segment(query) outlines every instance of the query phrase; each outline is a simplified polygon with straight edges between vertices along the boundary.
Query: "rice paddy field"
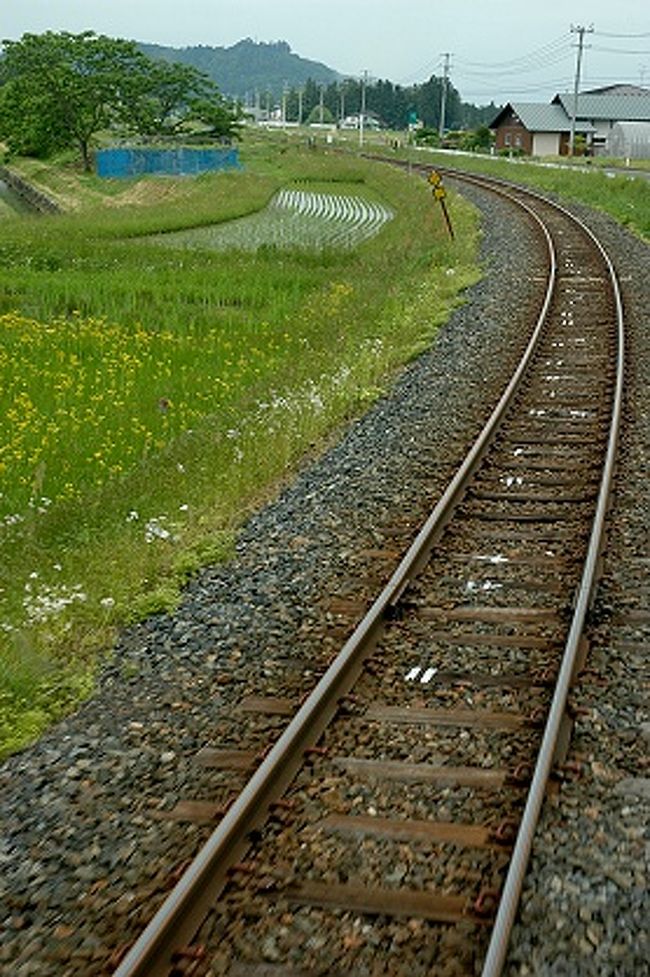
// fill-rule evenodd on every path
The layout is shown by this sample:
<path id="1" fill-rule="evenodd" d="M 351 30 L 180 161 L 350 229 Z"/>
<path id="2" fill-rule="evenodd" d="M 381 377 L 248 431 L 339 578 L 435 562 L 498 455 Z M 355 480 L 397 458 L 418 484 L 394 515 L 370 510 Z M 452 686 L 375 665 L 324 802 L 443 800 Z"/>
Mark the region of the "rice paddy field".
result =
<path id="1" fill-rule="evenodd" d="M 400 366 L 426 347 L 477 272 L 475 214 L 458 198 L 449 200 L 457 237 L 451 242 L 425 183 L 388 167 L 353 157 L 270 138 L 243 146 L 243 171 L 184 178 L 151 177 L 130 181 L 100 181 L 71 167 L 16 160 L 16 168 L 63 204 L 65 215 L 36 218 L 0 211 L 0 753 L 18 749 L 91 692 L 97 669 L 121 625 L 174 605 L 185 580 L 199 566 L 228 556 L 240 524 L 250 511 L 272 495 L 297 466 L 382 392 Z"/>

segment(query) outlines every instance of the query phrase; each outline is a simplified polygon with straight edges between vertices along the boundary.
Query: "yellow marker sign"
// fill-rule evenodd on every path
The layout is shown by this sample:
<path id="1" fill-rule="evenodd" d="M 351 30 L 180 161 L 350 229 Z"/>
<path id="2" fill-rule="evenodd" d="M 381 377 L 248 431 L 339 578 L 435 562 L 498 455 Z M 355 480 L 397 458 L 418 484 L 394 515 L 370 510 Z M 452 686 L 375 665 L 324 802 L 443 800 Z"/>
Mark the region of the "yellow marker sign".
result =
<path id="1" fill-rule="evenodd" d="M 433 168 L 428 175 L 428 181 L 432 189 L 433 199 L 439 201 L 450 238 L 453 239 L 454 237 L 453 229 L 445 201 L 446 195 L 446 191 L 442 184 L 442 177 L 440 173 Z"/>

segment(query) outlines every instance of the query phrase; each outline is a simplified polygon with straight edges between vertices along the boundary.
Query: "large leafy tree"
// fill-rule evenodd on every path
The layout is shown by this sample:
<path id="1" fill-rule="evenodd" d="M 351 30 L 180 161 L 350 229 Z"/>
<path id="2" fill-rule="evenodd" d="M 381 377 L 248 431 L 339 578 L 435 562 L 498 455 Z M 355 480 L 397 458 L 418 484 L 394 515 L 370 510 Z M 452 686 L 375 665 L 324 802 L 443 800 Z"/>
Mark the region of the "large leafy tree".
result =
<path id="1" fill-rule="evenodd" d="M 124 77 L 117 115 L 120 121 L 128 130 L 136 132 L 144 138 L 173 137 L 186 131 L 189 125 L 197 124 L 210 130 L 210 135 L 231 136 L 237 134 L 238 112 L 222 98 L 215 84 L 204 74 L 192 66 L 174 62 L 154 61 L 142 56 L 141 70 Z"/>
<path id="2" fill-rule="evenodd" d="M 26 34 L 18 41 L 3 41 L 4 56 L 0 65 L 0 134 L 12 151 L 28 155 L 46 156 L 62 148 L 77 146 L 86 169 L 91 169 L 91 142 L 97 133 L 115 124 L 146 137 L 177 133 L 187 122 L 205 117 L 207 105 L 220 113 L 220 135 L 234 133 L 237 117 L 225 104 L 214 84 L 197 70 L 188 66 L 153 62 L 140 51 L 134 42 L 97 35 L 93 31 L 80 34 L 46 32 L 40 35 Z"/>
<path id="3" fill-rule="evenodd" d="M 90 32 L 78 34 L 48 32 L 42 35 L 26 34 L 18 41 L 3 41 L 4 55 L 0 77 L 4 83 L 0 92 L 0 131 L 12 150 L 27 154 L 46 155 L 66 146 L 77 145 L 86 167 L 90 169 L 90 144 L 94 134 L 108 126 L 112 120 L 115 106 L 119 103 L 121 81 L 140 68 L 142 57 L 131 42 L 97 36 Z"/>

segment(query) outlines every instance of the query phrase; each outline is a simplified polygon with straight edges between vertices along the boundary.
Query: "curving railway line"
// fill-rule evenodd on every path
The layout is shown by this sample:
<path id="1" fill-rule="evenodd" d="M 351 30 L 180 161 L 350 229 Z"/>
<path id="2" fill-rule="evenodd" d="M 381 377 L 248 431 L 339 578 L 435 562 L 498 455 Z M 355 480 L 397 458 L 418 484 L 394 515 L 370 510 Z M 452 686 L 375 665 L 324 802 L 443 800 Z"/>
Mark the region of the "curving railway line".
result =
<path id="1" fill-rule="evenodd" d="M 204 764 L 250 772 L 249 780 L 227 808 L 211 836 L 141 935 L 116 964 L 115 977 L 143 975 L 332 975 L 324 948 L 342 918 L 356 920 L 358 974 L 378 973 L 371 949 L 388 927 L 415 946 L 418 970 L 396 957 L 381 974 L 499 975 L 503 965 L 537 821 L 544 798 L 562 775 L 573 722 L 569 690 L 586 657 L 584 631 L 598 576 L 621 411 L 624 355 L 623 310 L 613 265 L 592 232 L 566 211 L 532 192 L 462 176 L 505 197 L 533 223 L 539 244 L 538 303 L 525 352 L 485 427 L 390 578 L 304 702 L 277 698 L 247 699 L 239 705 L 249 716 L 286 716 L 286 725 L 265 756 L 249 750 L 205 748 Z M 272 939 L 273 953 L 260 954 L 260 943 Z"/>

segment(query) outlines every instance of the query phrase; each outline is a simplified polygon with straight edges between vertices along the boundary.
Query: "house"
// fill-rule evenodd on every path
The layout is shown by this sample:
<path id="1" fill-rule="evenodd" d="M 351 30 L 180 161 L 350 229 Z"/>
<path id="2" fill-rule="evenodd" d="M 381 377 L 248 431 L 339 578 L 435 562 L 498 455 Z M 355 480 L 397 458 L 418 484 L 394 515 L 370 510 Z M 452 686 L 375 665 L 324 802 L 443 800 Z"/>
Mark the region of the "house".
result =
<path id="1" fill-rule="evenodd" d="M 631 85 L 613 85 L 578 94 L 576 106 L 576 120 L 591 125 L 593 129 L 592 147 L 594 154 L 615 155 L 610 145 L 614 127 L 619 123 L 638 122 L 650 123 L 650 90 Z M 570 119 L 573 113 L 574 99 L 573 94 L 558 94 L 552 101 L 552 105 L 561 106 Z"/>
<path id="2" fill-rule="evenodd" d="M 353 114 L 345 117 L 339 124 L 339 128 L 348 130 L 351 129 L 358 130 L 360 127 L 361 118 L 360 114 Z M 381 126 L 379 119 L 375 115 L 366 113 L 363 117 L 363 123 L 364 129 L 380 130 Z"/>
<path id="3" fill-rule="evenodd" d="M 517 102 L 506 104 L 490 124 L 496 135 L 495 150 L 512 151 L 534 156 L 567 155 L 571 128 L 571 120 L 561 104 L 533 103 L 523 103 Z M 578 122 L 576 126 L 576 133 L 585 137 L 589 144 L 595 128 L 588 122 Z"/>
<path id="4" fill-rule="evenodd" d="M 614 85 L 578 94 L 577 101 L 572 93 L 557 94 L 550 103 L 508 103 L 498 114 L 489 127 L 496 132 L 496 150 L 511 150 L 537 156 L 567 155 L 575 103 L 575 134 L 586 138 L 587 153 L 614 155 L 614 127 L 621 123 L 650 123 L 650 90 L 631 85 Z"/>

